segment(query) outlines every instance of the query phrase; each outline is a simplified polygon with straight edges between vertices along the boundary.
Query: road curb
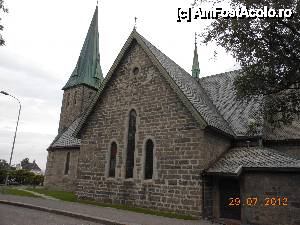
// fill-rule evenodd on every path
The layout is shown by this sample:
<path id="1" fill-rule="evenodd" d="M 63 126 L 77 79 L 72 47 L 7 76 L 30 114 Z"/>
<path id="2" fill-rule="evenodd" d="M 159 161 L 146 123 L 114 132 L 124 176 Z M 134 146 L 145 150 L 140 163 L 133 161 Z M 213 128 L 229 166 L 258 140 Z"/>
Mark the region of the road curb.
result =
<path id="1" fill-rule="evenodd" d="M 22 202 L 16 202 L 4 200 L 0 200 L 1 205 L 2 204 L 6 204 L 21 207 L 32 209 L 34 209 L 42 211 L 56 214 L 60 215 L 67 216 L 71 217 L 88 221 L 93 222 L 101 223 L 107 225 L 129 225 L 128 223 L 120 222 L 104 218 L 98 217 L 92 217 L 88 215 L 84 214 L 74 213 L 69 211 L 53 209 L 54 208 L 43 207 L 30 204 L 20 203 Z"/>

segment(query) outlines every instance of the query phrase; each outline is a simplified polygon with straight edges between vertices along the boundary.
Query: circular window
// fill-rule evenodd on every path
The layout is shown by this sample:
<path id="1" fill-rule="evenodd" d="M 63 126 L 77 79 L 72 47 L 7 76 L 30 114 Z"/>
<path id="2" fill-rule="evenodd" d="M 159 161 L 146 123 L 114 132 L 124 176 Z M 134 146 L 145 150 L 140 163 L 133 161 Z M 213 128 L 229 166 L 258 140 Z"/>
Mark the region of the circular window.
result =
<path id="1" fill-rule="evenodd" d="M 139 72 L 139 68 L 138 67 L 134 67 L 133 70 L 133 75 L 137 75 Z"/>

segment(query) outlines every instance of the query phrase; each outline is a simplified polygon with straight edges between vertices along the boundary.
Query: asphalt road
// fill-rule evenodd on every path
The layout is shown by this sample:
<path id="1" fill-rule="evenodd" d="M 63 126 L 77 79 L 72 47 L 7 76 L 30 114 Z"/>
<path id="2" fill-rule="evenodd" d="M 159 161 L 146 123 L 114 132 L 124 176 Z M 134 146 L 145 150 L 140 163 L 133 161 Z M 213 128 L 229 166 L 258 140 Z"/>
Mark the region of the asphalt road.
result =
<path id="1" fill-rule="evenodd" d="M 100 225 L 102 224 L 82 220 L 65 216 L 53 214 L 37 210 L 20 207 L 3 204 L 0 204 L 0 225 Z"/>

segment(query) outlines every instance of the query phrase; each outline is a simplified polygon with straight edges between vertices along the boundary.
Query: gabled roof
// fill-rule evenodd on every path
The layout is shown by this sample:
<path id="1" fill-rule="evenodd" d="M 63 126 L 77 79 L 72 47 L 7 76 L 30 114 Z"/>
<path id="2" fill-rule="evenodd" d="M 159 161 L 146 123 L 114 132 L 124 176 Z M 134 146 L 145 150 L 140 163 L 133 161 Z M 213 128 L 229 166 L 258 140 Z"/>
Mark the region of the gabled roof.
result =
<path id="1" fill-rule="evenodd" d="M 67 83 L 63 88 L 63 90 L 80 84 L 84 84 L 94 88 L 98 89 L 99 85 L 103 79 L 103 76 L 100 64 L 99 44 L 98 21 L 98 6 L 97 6 L 94 13 L 89 29 L 87 34 L 76 65 Z"/>
<path id="2" fill-rule="evenodd" d="M 242 69 L 229 72 L 223 73 L 201 78 L 198 80 L 217 109 L 226 121 L 227 121 L 237 137 L 250 136 L 248 132 L 249 122 L 250 118 L 256 120 L 257 127 L 255 136 L 262 136 L 266 140 L 291 140 L 300 139 L 300 119 L 294 121 L 290 124 L 275 128 L 266 122 L 263 117 L 263 112 L 262 108 L 263 104 L 263 97 L 251 98 L 253 99 L 247 102 L 243 101 L 237 99 L 234 84 L 234 79 L 242 74 Z"/>
<path id="3" fill-rule="evenodd" d="M 204 128 L 208 126 L 213 127 L 233 137 L 234 133 L 228 124 L 218 111 L 206 94 L 202 86 L 183 69 L 159 50 L 143 37 L 134 29 L 127 40 L 113 64 L 107 75 L 101 85 L 93 101 L 83 115 L 74 133 L 77 136 L 85 121 L 103 92 L 124 54 L 134 40 L 142 47 L 152 61 L 158 68 L 166 80 L 177 94 L 179 98 L 190 111 L 201 127 Z"/>
<path id="4" fill-rule="evenodd" d="M 250 119 L 255 119 L 257 126 L 257 131 L 256 135 L 261 137 L 263 130 L 263 116 L 261 107 L 262 105 L 262 98 L 254 98 L 248 102 L 238 100 L 236 96 L 236 92 L 234 86 L 234 79 L 243 72 L 240 70 L 233 71 L 206 77 L 200 78 L 199 82 L 203 87 L 211 100 L 225 120 L 227 121 L 234 132 L 236 136 L 249 136 L 248 132 L 249 122 Z"/>
<path id="5" fill-rule="evenodd" d="M 33 163 L 29 163 L 21 165 L 22 169 L 30 171 L 41 171 L 41 170 L 37 164 L 36 163 L 34 159 Z"/>
<path id="6" fill-rule="evenodd" d="M 52 148 L 57 148 L 76 147 L 80 147 L 81 140 L 77 138 L 72 135 L 74 131 L 78 125 L 80 118 L 79 116 L 78 118 L 74 120 L 72 124 L 65 130 L 58 134 L 54 140 L 50 145 L 48 149 L 48 150 Z"/>
<path id="7" fill-rule="evenodd" d="M 230 150 L 226 153 L 212 166 L 206 171 L 207 174 L 211 174 L 230 175 L 237 176 L 241 173 L 243 169 L 257 169 L 261 170 L 266 169 L 279 169 L 283 170 L 292 169 L 300 170 L 300 160 L 294 158 L 281 152 L 274 150 L 265 148 L 253 147 L 241 147 L 239 148 L 234 148 Z"/>

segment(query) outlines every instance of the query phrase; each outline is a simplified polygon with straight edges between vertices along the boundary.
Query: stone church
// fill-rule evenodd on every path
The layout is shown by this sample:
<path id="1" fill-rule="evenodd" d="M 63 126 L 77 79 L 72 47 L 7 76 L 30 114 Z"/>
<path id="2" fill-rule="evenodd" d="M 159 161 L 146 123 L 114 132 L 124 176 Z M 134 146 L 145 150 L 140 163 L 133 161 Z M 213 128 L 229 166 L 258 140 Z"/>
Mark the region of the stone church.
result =
<path id="1" fill-rule="evenodd" d="M 63 88 L 63 95 L 58 134 L 48 149 L 45 186 L 49 188 L 75 191 L 78 198 L 117 204 L 121 204 L 191 215 L 197 218 L 219 219 L 224 218 L 234 219 L 244 224 L 285 225 L 300 225 L 300 122 L 296 121 L 280 128 L 274 128 L 265 122 L 262 112 L 263 99 L 254 99 L 248 103 L 237 100 L 233 82 L 235 78 L 241 74 L 240 70 L 199 78 L 200 73 L 196 42 L 191 75 L 154 46 L 134 29 L 128 38 L 104 79 L 100 64 L 98 22 L 98 10 L 97 6 L 76 65 L 69 79 Z"/>

